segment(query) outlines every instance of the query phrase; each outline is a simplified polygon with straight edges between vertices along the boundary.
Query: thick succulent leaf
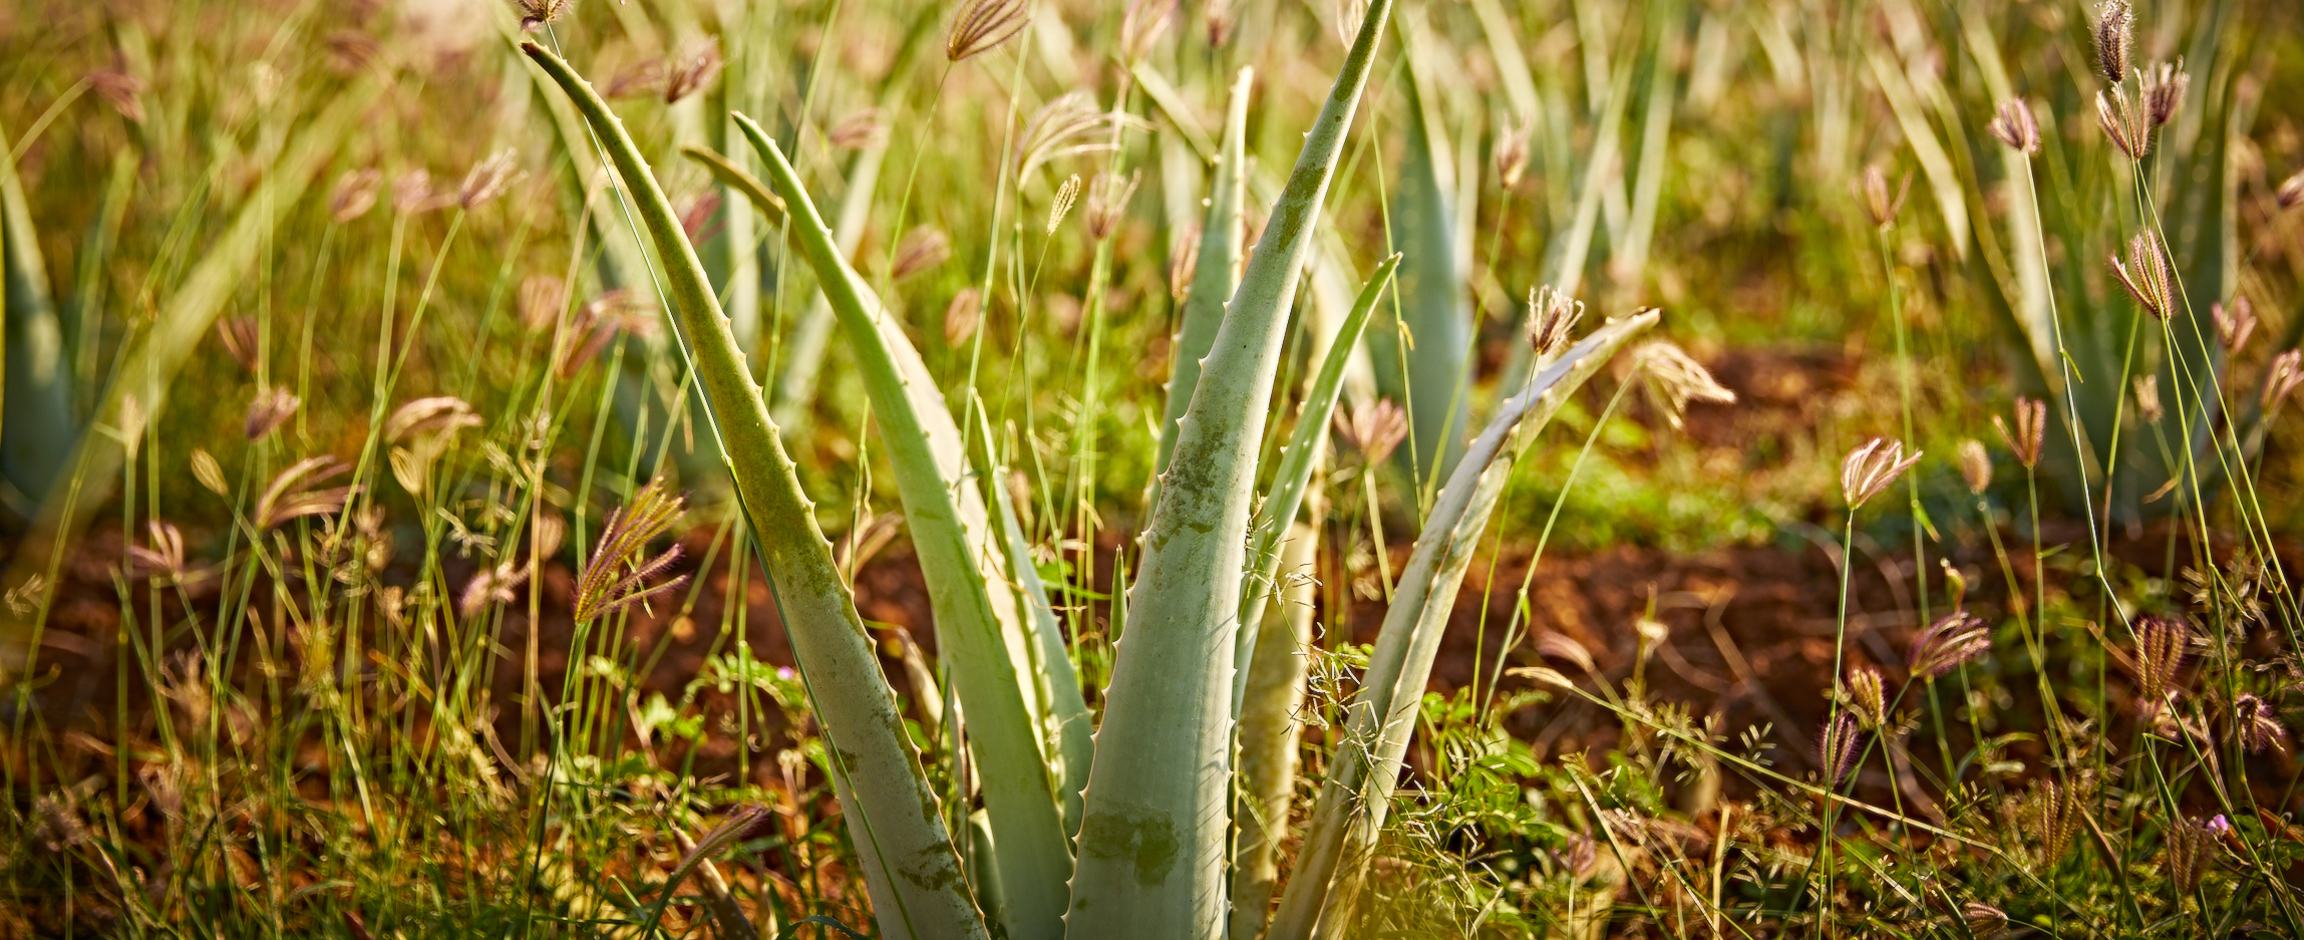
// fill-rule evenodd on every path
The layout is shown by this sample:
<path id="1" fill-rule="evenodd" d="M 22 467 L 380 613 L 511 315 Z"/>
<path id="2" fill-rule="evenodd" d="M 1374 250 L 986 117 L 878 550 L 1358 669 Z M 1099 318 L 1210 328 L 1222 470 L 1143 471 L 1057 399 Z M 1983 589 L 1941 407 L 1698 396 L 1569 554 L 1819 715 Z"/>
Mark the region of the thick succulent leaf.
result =
<path id="1" fill-rule="evenodd" d="M 1202 227 L 1193 276 L 1182 310 L 1180 327 L 1174 346 L 1173 367 L 1154 465 L 1155 480 L 1148 503 L 1156 505 L 1159 491 L 1157 475 L 1165 471 L 1176 443 L 1178 425 L 1190 404 L 1205 358 L 1211 349 L 1224 316 L 1224 308 L 1237 287 L 1242 252 L 1246 116 L 1253 71 L 1243 67 L 1231 90 L 1223 141 Z"/>
<path id="2" fill-rule="evenodd" d="M 1397 586 L 1359 692 L 1348 709 L 1348 731 L 1336 749 L 1304 845 L 1295 864 L 1269 937 L 1273 940 L 1308 940 L 1315 932 L 1332 937 L 1345 927 L 1338 919 L 1349 912 L 1415 726 L 1416 712 L 1461 581 L 1515 461 L 1566 399 L 1630 339 L 1657 323 L 1658 314 L 1650 311 L 1604 325 L 1536 375 L 1525 390 L 1505 401 L 1439 494 Z"/>
<path id="3" fill-rule="evenodd" d="M 838 796 L 861 837 L 855 840 L 883 930 L 889 936 L 977 938 L 988 934 L 966 892 L 959 860 L 898 714 L 895 701 L 845 586 L 736 342 L 677 216 L 619 119 L 566 62 L 531 42 L 521 47 L 565 90 L 597 135 L 623 181 L 643 226 L 661 253 L 674 321 L 690 354 L 716 429 L 725 445 L 740 495 L 814 702 L 832 745 Z"/>
<path id="4" fill-rule="evenodd" d="M 1410 419 L 1409 445 L 1395 452 L 1401 465 L 1412 470 L 1420 492 L 1426 480 L 1444 479 L 1462 455 L 1469 422 L 1468 369 L 1473 325 L 1464 258 L 1457 243 L 1454 158 L 1440 114 L 1436 91 L 1430 84 L 1411 30 L 1408 43 L 1408 138 L 1391 213 L 1393 249 L 1405 255 L 1399 277 L 1398 301 L 1366 336 L 1379 393 L 1405 405 Z"/>
<path id="5" fill-rule="evenodd" d="M 1246 572 L 1239 612 L 1239 632 L 1235 647 L 1236 663 L 1247 664 L 1258 643 L 1257 635 L 1280 564 L 1279 541 L 1295 520 L 1325 444 L 1330 417 L 1342 391 L 1348 360 L 1402 257 L 1396 254 L 1382 262 L 1366 285 L 1329 346 L 1276 468 L 1270 490 L 1260 505 L 1250 530 Z M 1250 678 L 1251 669 L 1239 668 L 1233 692 L 1235 718 Z"/>
<path id="6" fill-rule="evenodd" d="M 951 667 L 995 837 L 1008 934 L 1017 940 L 1058 936 L 1062 932 L 1063 893 L 1072 865 L 1058 794 L 1069 774 L 1059 740 L 1047 735 L 1035 646 L 1011 583 L 1005 551 L 967 461 L 964 439 L 935 382 L 901 327 L 844 258 L 789 161 L 758 124 L 739 114 L 737 124 L 768 166 L 769 182 L 789 209 L 790 227 L 852 347 L 888 456 L 931 599 L 941 658 Z"/>
<path id="7" fill-rule="evenodd" d="M 1222 320 L 1186 414 L 1144 542 L 1144 554 L 1116 656 L 1087 793 L 1067 931 L 1068 937 L 1218 938 L 1226 932 L 1228 827 L 1232 795 L 1230 694 L 1235 661 L 1234 640 L 1256 464 L 1297 282 L 1320 221 L 1320 211 L 1392 5 L 1390 0 L 1374 0 Z"/>
<path id="8" fill-rule="evenodd" d="M 46 574 L 92 513 L 108 500 L 123 461 L 165 399 L 175 375 L 200 344 L 226 303 L 237 293 L 283 216 L 296 206 L 307 186 L 388 83 L 380 76 L 356 81 L 298 128 L 224 231 L 215 237 L 152 322 L 119 357 L 118 379 L 107 389 L 46 494 L 28 494 L 42 500 L 30 530 L 18 544 L 3 583 L 12 592 L 41 576 L 43 597 L 58 581 Z M 0 605 L 0 669 L 14 669 L 27 654 L 36 627 L 10 605 Z M 48 606 L 39 596 L 26 606 L 36 616 Z"/>
<path id="9" fill-rule="evenodd" d="M 62 323 L 52 298 L 47 271 L 28 204 L 12 160 L 0 159 L 0 264 L 5 274 L 5 372 L 4 419 L 0 419 L 0 471 L 18 498 L 37 499 L 44 495 L 65 464 L 78 429 L 74 413 L 71 372 L 66 361 Z M 0 130 L 0 142 L 11 139 Z"/>

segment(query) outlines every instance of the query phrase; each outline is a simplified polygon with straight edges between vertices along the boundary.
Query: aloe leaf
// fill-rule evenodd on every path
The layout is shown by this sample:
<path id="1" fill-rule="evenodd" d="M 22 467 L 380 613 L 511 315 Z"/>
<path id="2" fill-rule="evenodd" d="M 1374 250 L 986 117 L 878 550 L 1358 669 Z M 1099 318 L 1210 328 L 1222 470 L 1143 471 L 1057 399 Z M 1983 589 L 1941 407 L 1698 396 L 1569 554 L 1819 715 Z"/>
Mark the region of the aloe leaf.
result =
<path id="1" fill-rule="evenodd" d="M 1010 571 L 982 496 L 970 479 L 963 438 L 933 378 L 903 330 L 844 259 L 788 160 L 758 124 L 739 113 L 735 121 L 767 165 L 770 183 L 788 207 L 791 232 L 804 251 L 853 349 L 891 465 L 929 591 L 942 660 L 952 667 L 996 842 L 1008 934 L 1018 940 L 1060 935 L 1064 885 L 1072 863 L 1058 798 L 1065 773 L 1060 745 L 1044 736 L 1032 641 L 1009 583 Z"/>
<path id="2" fill-rule="evenodd" d="M 1462 454 L 1469 421 L 1468 366 L 1472 326 L 1465 265 L 1456 240 L 1456 207 L 1452 205 L 1454 159 L 1417 42 L 1407 40 L 1408 139 L 1392 211 L 1393 250 L 1405 253 L 1396 305 L 1367 338 L 1379 393 L 1407 405 L 1410 421 L 1410 446 L 1398 450 L 1400 463 L 1412 469 L 1420 492 L 1426 480 L 1444 479 Z"/>
<path id="3" fill-rule="evenodd" d="M 121 353 L 117 375 L 72 446 L 71 455 L 44 494 L 26 494 L 42 500 L 30 530 L 19 543 L 2 584 L 14 592 L 38 577 L 43 586 L 28 599 L 29 618 L 11 605 L 0 605 L 0 669 L 13 669 L 29 655 L 62 551 L 77 535 L 93 511 L 108 500 L 122 464 L 165 399 L 173 379 L 243 283 L 283 217 L 296 205 L 308 184 L 388 84 L 382 77 L 355 82 L 298 128 L 225 229 L 208 244 L 202 256 L 145 330 Z"/>
<path id="4" fill-rule="evenodd" d="M 1217 938 L 1226 931 L 1228 822 L 1232 795 L 1230 694 L 1235 662 L 1234 639 L 1257 459 L 1288 322 L 1288 307 L 1318 228 L 1323 200 L 1367 80 L 1392 2 L 1374 0 L 1228 307 L 1186 412 L 1148 531 L 1115 661 L 1087 793 L 1067 926 L 1068 937 Z"/>
<path id="5" fill-rule="evenodd" d="M 22 498 L 39 499 L 65 466 L 78 431 L 63 331 L 30 210 L 12 160 L 0 156 L 0 261 L 5 273 L 5 380 L 4 417 L 0 417 L 0 475 Z M 0 143 L 10 139 L 0 130 Z"/>
<path id="6" fill-rule="evenodd" d="M 1364 287 L 1334 338 L 1310 388 L 1267 493 L 1250 528 L 1247 572 L 1239 610 L 1239 632 L 1235 647 L 1236 663 L 1251 664 L 1250 654 L 1258 645 L 1257 635 L 1281 561 L 1279 542 L 1296 518 L 1324 447 L 1331 415 L 1341 393 L 1349 359 L 1389 281 L 1403 260 L 1397 253 L 1381 263 Z M 1236 718 L 1253 670 L 1244 666 L 1238 670 L 1231 698 Z"/>
<path id="7" fill-rule="evenodd" d="M 782 216 L 784 209 L 781 200 L 770 191 L 765 183 L 721 153 L 700 145 L 688 145 L 681 148 L 682 154 L 701 165 L 722 185 L 742 196 L 763 214 Z"/>
<path id="8" fill-rule="evenodd" d="M 857 845 L 884 933 L 901 937 L 986 937 L 987 933 L 966 893 L 959 860 L 896 709 L 896 704 L 853 603 L 779 439 L 730 327 L 673 209 L 622 124 L 586 82 L 561 59 L 532 42 L 520 47 L 564 89 L 604 144 L 650 238 L 662 254 L 673 316 L 695 364 L 699 382 L 730 461 L 737 488 L 814 702 L 834 750 L 835 781 L 844 811 L 860 829 Z"/>
<path id="9" fill-rule="evenodd" d="M 1159 491 L 1158 474 L 1165 472 L 1176 442 L 1178 424 L 1188 408 L 1201 371 L 1203 358 L 1209 354 L 1224 316 L 1224 307 L 1237 287 L 1240 268 L 1245 166 L 1246 113 L 1253 79 L 1252 69 L 1242 68 L 1237 75 L 1230 94 L 1223 139 L 1203 223 L 1193 276 L 1183 307 L 1173 353 L 1173 367 L 1154 465 L 1155 479 L 1147 505 L 1156 505 Z"/>
<path id="10" fill-rule="evenodd" d="M 1080 692 L 1080 682 L 1070 658 L 1062 627 L 1030 553 L 1030 544 L 1019 522 L 1006 484 L 1008 469 L 992 455 L 992 432 L 980 400 L 972 400 L 971 410 L 976 419 L 977 465 L 986 468 L 980 480 L 994 510 L 1017 601 L 1027 614 L 1039 694 L 1043 703 L 1043 720 L 1054 727 L 1043 730 L 1055 743 L 1062 770 L 1058 790 L 1065 832 L 1077 833 L 1081 814 L 1081 793 L 1093 755 L 1093 719 Z"/>
<path id="11" fill-rule="evenodd" d="M 1461 581 L 1515 461 L 1565 400 L 1634 336 L 1656 324 L 1659 314 L 1649 311 L 1601 327 L 1536 375 L 1525 390 L 1504 402 L 1439 494 L 1400 579 L 1359 692 L 1348 708 L 1348 731 L 1337 748 L 1271 932 L 1269 940 L 1306 940 L 1314 935 L 1334 936 L 1347 926 L 1340 920 L 1350 911 L 1416 723 L 1417 710 Z"/>

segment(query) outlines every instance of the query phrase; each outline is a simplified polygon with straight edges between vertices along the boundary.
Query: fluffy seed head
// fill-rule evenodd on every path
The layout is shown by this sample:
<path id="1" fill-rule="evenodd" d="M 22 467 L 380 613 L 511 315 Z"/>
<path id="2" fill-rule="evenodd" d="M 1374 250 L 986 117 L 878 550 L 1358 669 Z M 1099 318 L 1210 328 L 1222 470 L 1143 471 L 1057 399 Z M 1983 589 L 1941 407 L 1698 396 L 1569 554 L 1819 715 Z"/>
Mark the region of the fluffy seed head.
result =
<path id="1" fill-rule="evenodd" d="M 1121 30 L 1121 51 L 1124 61 L 1131 64 L 1142 61 L 1151 54 L 1154 46 L 1167 29 L 1178 4 L 1177 0 L 1131 0 L 1124 13 Z"/>
<path id="2" fill-rule="evenodd" d="M 1533 118 L 1524 118 L 1518 124 L 1507 129 L 1497 140 L 1492 156 L 1496 176 L 1501 188 L 1506 191 L 1512 191 L 1517 186 L 1523 176 L 1530 157 L 1529 141 L 1533 128 Z"/>
<path id="3" fill-rule="evenodd" d="M 2277 355 L 2270 365 L 2261 397 L 2261 405 L 2268 410 L 2283 401 L 2300 383 L 2304 383 L 2304 352 L 2293 349 Z"/>
<path id="4" fill-rule="evenodd" d="M 2160 62 L 2142 71 L 2139 91 L 2148 123 L 2154 129 L 2168 124 L 2181 105 L 2189 84 L 2189 78 L 2180 60 L 2175 63 Z"/>
<path id="5" fill-rule="evenodd" d="M 2115 88 L 2098 92 L 2095 100 L 2100 126 L 2114 146 L 2131 160 L 2140 160 L 2149 154 L 2153 143 L 2151 125 L 2144 110 L 2131 103 L 2123 89 Z"/>
<path id="6" fill-rule="evenodd" d="M 1844 499 L 1852 511 L 1886 488 L 1920 459 L 1921 453 L 1916 451 L 1907 457 L 1902 442 L 1876 437 L 1846 454 L 1841 467 L 1841 483 Z"/>
<path id="7" fill-rule="evenodd" d="M 482 570 L 471 579 L 459 596 L 457 607 L 459 615 L 468 619 L 475 616 L 488 606 L 514 603 L 516 599 L 515 590 L 526 581 L 529 573 L 525 566 L 516 566 L 509 561 L 494 568 Z"/>
<path id="8" fill-rule="evenodd" d="M 562 17 L 573 4 L 573 0 L 513 0 L 515 9 L 520 16 L 523 31 L 536 32 Z"/>
<path id="9" fill-rule="evenodd" d="M 1339 412 L 1332 421 L 1335 431 L 1347 446 L 1361 453 L 1366 463 L 1372 466 L 1382 463 L 1408 434 L 1407 418 L 1403 409 L 1389 399 L 1357 402 L 1348 414 Z"/>
<path id="10" fill-rule="evenodd" d="M 652 585 L 647 584 L 679 558 L 682 550 L 678 544 L 651 558 L 647 553 L 648 545 L 677 525 L 683 510 L 683 499 L 670 493 L 659 478 L 641 488 L 628 504 L 611 515 L 591 556 L 586 559 L 577 581 L 574 618 L 580 623 L 603 617 L 680 586 L 687 578 L 683 575 Z"/>
<path id="11" fill-rule="evenodd" d="M 182 535 L 179 529 L 172 524 L 156 519 L 147 520 L 148 547 L 129 545 L 127 552 L 134 569 L 137 573 L 150 578 L 179 577 L 186 572 L 186 559 Z"/>
<path id="12" fill-rule="evenodd" d="M 1028 121 L 1019 142 L 1019 177 L 1030 176 L 1035 169 L 1061 157 L 1110 151 L 1115 147 L 1107 135 L 1099 135 L 1115 118 L 1097 107 L 1093 97 L 1086 91 L 1074 90 L 1047 102 Z"/>
<path id="13" fill-rule="evenodd" d="M 953 297 L 943 316 L 943 333 L 948 347 L 956 347 L 971 337 L 977 328 L 981 317 L 981 296 L 977 288 L 965 288 Z"/>
<path id="14" fill-rule="evenodd" d="M 1548 285 L 1530 291 L 1527 339 L 1537 356 L 1542 357 L 1553 355 L 1568 345 L 1574 328 L 1585 314 L 1584 304 Z"/>
<path id="15" fill-rule="evenodd" d="M 1646 377 L 1649 397 L 1674 429 L 1682 428 L 1688 402 L 1700 401 L 1724 404 L 1736 402 L 1736 394 L 1718 383 L 1706 369 L 1678 346 L 1667 341 L 1656 341 L 1645 344 L 1634 351 L 1629 359 L 1635 373 Z"/>
<path id="16" fill-rule="evenodd" d="M 2098 16 L 2093 35 L 2099 75 L 2115 85 L 2119 84 L 2127 73 L 2133 41 L 2133 13 L 2129 4 L 2123 0 L 2108 0 L 2098 7 Z"/>
<path id="17" fill-rule="evenodd" d="M 1911 177 L 1909 171 L 1904 175 L 1893 194 L 1890 193 L 1885 171 L 1879 164 L 1868 164 L 1863 170 L 1858 183 L 1859 196 L 1867 215 L 1876 227 L 1885 228 L 1894 222 L 1908 193 Z"/>
<path id="18" fill-rule="evenodd" d="M 946 49 L 949 62 L 958 63 L 996 48 L 1016 36 L 1030 22 L 1030 0 L 970 0 L 962 8 L 948 32 Z"/>
<path id="19" fill-rule="evenodd" d="M 1964 439 L 1957 447 L 1956 454 L 1961 474 L 1973 494 L 1981 495 L 1990 485 L 1992 477 L 1992 464 L 1987 450 L 1982 443 L 1973 439 Z"/>
<path id="20" fill-rule="evenodd" d="M 1932 624 L 1915 636 L 1908 655 L 1908 664 L 1914 677 L 1933 679 L 1980 655 L 1992 646 L 1984 618 L 1962 611 L 1955 611 Z"/>
<path id="21" fill-rule="evenodd" d="M 1124 217 L 1127 204 L 1140 183 L 1141 173 L 1137 172 L 1124 179 L 1113 173 L 1105 172 L 1097 175 L 1088 187 L 1085 215 L 1086 224 L 1091 237 L 1099 241 L 1110 237 Z"/>
<path id="22" fill-rule="evenodd" d="M 2165 251 L 2156 235 L 2147 229 L 2133 237 L 2128 245 L 2128 256 L 2125 263 L 2116 255 L 2108 259 L 2116 278 L 2139 306 L 2156 318 L 2165 321 L 2174 313 L 2173 282 Z"/>
<path id="23" fill-rule="evenodd" d="M 373 167 L 345 171 L 338 177 L 332 192 L 330 202 L 330 217 L 338 224 L 350 222 L 365 214 L 375 205 L 382 181 L 381 171 Z"/>
<path id="24" fill-rule="evenodd" d="M 2134 665 L 2138 687 L 2138 709 L 2140 717 L 2148 722 L 2157 717 L 2175 689 L 2174 680 L 2183 663 L 2190 640 L 2190 632 L 2185 622 L 2179 617 L 2148 615 L 2137 619 L 2134 655 Z"/>
<path id="25" fill-rule="evenodd" d="M 2027 102 L 2020 98 L 2010 98 L 2001 103 L 1994 118 L 1988 125 L 1988 131 L 2005 145 L 2028 155 L 2037 154 L 2041 143 L 2040 130 L 2036 119 Z"/>
<path id="26" fill-rule="evenodd" d="M 899 282 L 934 268 L 949 258 L 950 253 L 948 237 L 934 226 L 922 225 L 912 229 L 900 240 L 891 270 L 891 279 Z"/>
<path id="27" fill-rule="evenodd" d="M 664 99 L 666 103 L 675 103 L 703 89 L 720 73 L 724 59 L 717 39 L 708 39 L 666 59 L 664 70 Z"/>
<path id="28" fill-rule="evenodd" d="M 2285 752 L 2284 742 L 2287 738 L 2287 733 L 2273 706 L 2253 693 L 2243 693 L 2234 702 L 2234 726 L 2237 739 L 2249 753 L 2260 753 L 2269 747 Z"/>
<path id="29" fill-rule="evenodd" d="M 2165 863 L 2171 879 L 2182 893 L 2188 895 L 2197 889 L 2206 869 L 2212 864 L 2212 850 L 2217 841 L 2218 832 L 2206 822 L 2180 817 L 2170 824 L 2165 835 Z"/>
<path id="30" fill-rule="evenodd" d="M 2023 466 L 2029 469 L 2035 468 L 2040 458 L 2045 425 L 2046 406 L 2043 401 L 2019 397 L 2014 404 L 2014 430 L 1997 415 L 1992 418 L 1995 427 Z"/>
<path id="31" fill-rule="evenodd" d="M 484 423 L 467 402 L 453 396 L 435 396 L 412 400 L 395 410 L 387 420 L 384 428 L 387 440 L 396 443 L 418 436 L 445 437 L 462 428 L 477 426 Z"/>
<path id="32" fill-rule="evenodd" d="M 2140 416 L 2148 423 L 2157 423 L 2164 417 L 2164 412 L 2157 388 L 2157 374 L 2138 377 L 2134 383 L 2134 391 Z"/>
<path id="33" fill-rule="evenodd" d="M 254 516 L 258 529 L 269 529 L 296 518 L 333 513 L 339 510 L 355 490 L 353 486 L 340 486 L 316 490 L 312 485 L 352 469 L 329 455 L 305 459 L 281 471 L 269 484 L 257 502 Z"/>
<path id="34" fill-rule="evenodd" d="M 429 171 L 417 169 L 401 175 L 394 183 L 392 206 L 395 212 L 406 215 L 429 211 L 440 206 L 436 200 Z"/>

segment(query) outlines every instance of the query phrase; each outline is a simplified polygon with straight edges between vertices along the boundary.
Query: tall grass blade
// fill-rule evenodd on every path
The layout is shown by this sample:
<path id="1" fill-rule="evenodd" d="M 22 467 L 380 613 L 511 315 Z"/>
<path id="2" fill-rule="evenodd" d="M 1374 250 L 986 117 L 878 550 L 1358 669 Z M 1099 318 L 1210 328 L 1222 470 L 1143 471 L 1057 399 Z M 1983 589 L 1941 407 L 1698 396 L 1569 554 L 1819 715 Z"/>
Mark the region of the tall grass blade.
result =
<path id="1" fill-rule="evenodd" d="M 851 344 L 878 422 L 931 599 L 941 658 L 951 665 L 994 834 L 1009 936 L 1018 940 L 1058 936 L 1062 931 L 1063 889 L 1072 861 L 1057 796 L 1072 770 L 1063 764 L 1059 737 L 1041 718 L 1049 713 L 1037 694 L 1033 649 L 1000 540 L 967 461 L 963 437 L 934 381 L 904 332 L 846 261 L 782 150 L 751 119 L 737 114 L 739 127 L 767 164 L 770 182 L 789 209 L 791 228 Z M 1077 687 L 1056 691 L 1079 696 Z"/>
<path id="2" fill-rule="evenodd" d="M 690 353 L 773 585 L 776 600 L 807 678 L 808 687 L 834 747 L 835 780 L 844 809 L 861 829 L 856 840 L 884 933 L 900 937 L 985 937 L 987 933 L 966 893 L 959 862 L 858 614 L 751 375 L 679 219 L 624 127 L 582 77 L 556 56 L 531 42 L 521 46 L 564 89 L 602 141 L 651 239 L 662 253 L 672 312 Z"/>
<path id="3" fill-rule="evenodd" d="M 1067 930 L 1068 937 L 1218 938 L 1226 930 L 1225 862 L 1232 794 L 1230 693 L 1235 662 L 1234 639 L 1257 457 L 1288 322 L 1288 307 L 1320 221 L 1321 208 L 1393 4 L 1374 0 L 1235 292 L 1179 428 L 1177 444 L 1148 531 L 1115 664 L 1087 793 Z"/>
<path id="4" fill-rule="evenodd" d="M 306 187 L 389 83 L 385 77 L 371 76 L 354 82 L 300 127 L 227 227 L 214 240 L 146 330 L 120 354 L 117 376 L 73 445 L 70 458 L 43 494 L 31 528 L 19 544 L 1 584 L 13 592 L 37 578 L 42 584 L 21 613 L 11 604 L 0 610 L 0 670 L 13 670 L 26 661 L 56 579 L 50 575 L 63 546 L 75 539 L 96 508 L 107 502 L 121 465 L 167 397 L 172 380 L 241 286 L 283 217 L 297 204 Z"/>
<path id="5" fill-rule="evenodd" d="M 1225 307 L 1237 287 L 1242 255 L 1246 117 L 1253 72 L 1243 67 L 1231 88 L 1221 148 L 1203 222 L 1192 280 L 1183 307 L 1154 466 L 1155 478 L 1147 505 L 1157 505 L 1160 474 L 1165 471 L 1176 443 L 1178 425 L 1190 404 L 1205 358 L 1209 353 L 1224 315 Z"/>
<path id="6" fill-rule="evenodd" d="M 1360 691 L 1347 710 L 1348 730 L 1333 755 L 1304 846 L 1297 859 L 1269 937 L 1273 940 L 1306 940 L 1313 936 L 1341 936 L 1386 812 L 1437 650 L 1464 573 L 1516 460 L 1571 393 L 1596 372 L 1630 339 L 1657 323 L 1660 315 L 1651 310 L 1601 327 L 1539 373 L 1522 392 L 1503 403 L 1438 496 L 1397 586 Z"/>

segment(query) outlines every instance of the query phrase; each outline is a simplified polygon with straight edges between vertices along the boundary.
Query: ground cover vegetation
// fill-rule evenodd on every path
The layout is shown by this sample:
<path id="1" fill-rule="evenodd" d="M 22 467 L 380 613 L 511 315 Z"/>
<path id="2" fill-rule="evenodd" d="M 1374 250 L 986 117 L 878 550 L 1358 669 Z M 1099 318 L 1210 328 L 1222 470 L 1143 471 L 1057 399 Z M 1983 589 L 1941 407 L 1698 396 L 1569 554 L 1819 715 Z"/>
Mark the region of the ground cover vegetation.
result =
<path id="1" fill-rule="evenodd" d="M 2303 375 L 2303 16 L 2278 2 L 1705 0 L 963 0 L 389 0 L 24 3 L 0 8 L 0 336 L 0 936 L 1207 938 L 2304 936 L 2299 537 L 2304 458 L 2284 417 Z"/>

